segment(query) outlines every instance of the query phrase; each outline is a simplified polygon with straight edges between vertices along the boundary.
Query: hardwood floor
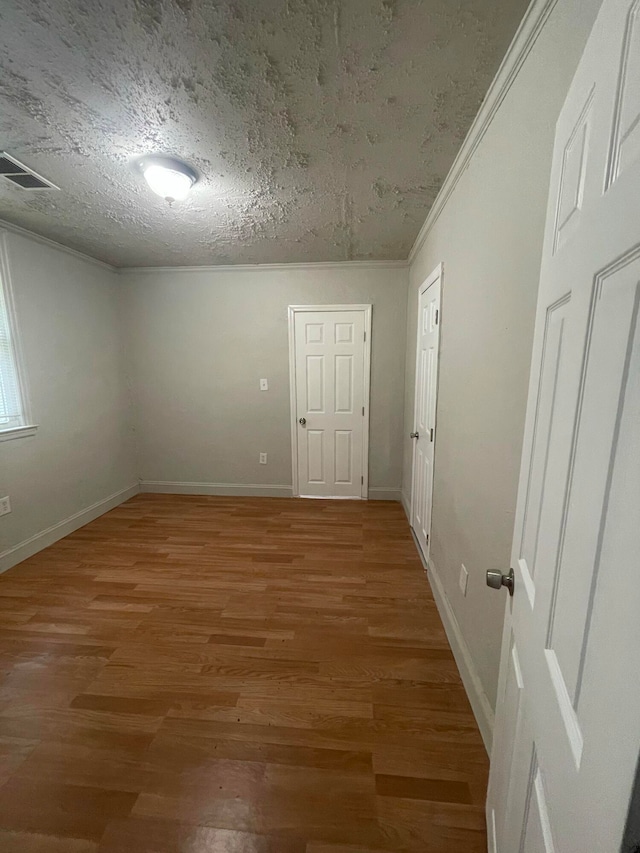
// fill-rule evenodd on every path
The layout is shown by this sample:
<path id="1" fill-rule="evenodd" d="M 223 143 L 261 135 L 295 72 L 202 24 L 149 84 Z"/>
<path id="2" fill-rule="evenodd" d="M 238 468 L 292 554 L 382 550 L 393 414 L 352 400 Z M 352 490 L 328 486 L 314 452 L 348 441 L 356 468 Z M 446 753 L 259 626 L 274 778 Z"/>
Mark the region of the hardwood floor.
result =
<path id="1" fill-rule="evenodd" d="M 484 808 L 488 762 L 401 506 L 397 503 L 140 495 L 0 577 L 0 851 L 27 853 L 273 853 L 485 853 Z"/>

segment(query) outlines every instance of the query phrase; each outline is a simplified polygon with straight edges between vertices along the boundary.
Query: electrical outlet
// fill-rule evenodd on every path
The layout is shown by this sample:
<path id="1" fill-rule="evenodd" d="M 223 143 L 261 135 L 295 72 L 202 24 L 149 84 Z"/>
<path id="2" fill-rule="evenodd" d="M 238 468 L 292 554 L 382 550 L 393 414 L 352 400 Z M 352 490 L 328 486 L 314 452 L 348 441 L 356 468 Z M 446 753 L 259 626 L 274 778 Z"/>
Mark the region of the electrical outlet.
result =
<path id="1" fill-rule="evenodd" d="M 464 565 L 465 564 L 461 564 L 461 567 L 459 579 L 459 586 L 463 596 L 466 596 L 467 591 L 468 577 L 468 571 Z"/>
<path id="2" fill-rule="evenodd" d="M 260 390 L 263 391 L 268 391 L 268 380 L 265 378 L 261 378 L 260 381 Z"/>
<path id="3" fill-rule="evenodd" d="M 259 463 L 265 465 L 267 464 L 267 453 L 265 452 L 260 452 L 259 457 Z"/>
<path id="4" fill-rule="evenodd" d="M 0 498 L 0 516 L 2 516 L 10 513 L 11 511 L 10 499 L 7 495 L 7 497 Z"/>

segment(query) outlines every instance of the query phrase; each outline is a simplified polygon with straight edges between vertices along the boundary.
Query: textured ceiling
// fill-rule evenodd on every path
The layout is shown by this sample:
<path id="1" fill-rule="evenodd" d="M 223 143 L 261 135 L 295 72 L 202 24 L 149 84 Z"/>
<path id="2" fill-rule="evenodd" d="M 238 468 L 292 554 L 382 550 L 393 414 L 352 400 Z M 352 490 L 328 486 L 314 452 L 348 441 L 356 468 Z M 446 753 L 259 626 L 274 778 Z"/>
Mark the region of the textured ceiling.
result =
<path id="1" fill-rule="evenodd" d="M 0 146 L 58 185 L 62 191 L 26 192 L 0 179 L 0 217 L 118 266 L 405 259 L 526 8 L 525 0 L 177 0 L 7 0 L 0 7 Z M 152 152 L 177 155 L 194 166 L 201 176 L 188 200 L 170 207 L 147 189 L 134 165 L 137 157 Z"/>

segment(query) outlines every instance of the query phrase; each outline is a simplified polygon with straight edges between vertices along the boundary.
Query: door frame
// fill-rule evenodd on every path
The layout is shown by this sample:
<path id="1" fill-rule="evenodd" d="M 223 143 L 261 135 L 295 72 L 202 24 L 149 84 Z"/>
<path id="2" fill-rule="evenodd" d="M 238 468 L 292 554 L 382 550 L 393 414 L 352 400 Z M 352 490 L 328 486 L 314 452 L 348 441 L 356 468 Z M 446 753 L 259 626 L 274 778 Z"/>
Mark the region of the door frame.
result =
<path id="1" fill-rule="evenodd" d="M 422 297 L 430 287 L 436 285 L 440 299 L 440 315 L 438 319 L 438 337 L 436 383 L 436 401 L 434 421 L 434 464 L 432 468 L 432 496 L 433 494 L 433 476 L 435 468 L 435 453 L 438 434 L 437 425 L 437 409 L 439 382 L 441 339 L 442 299 L 442 292 L 444 276 L 444 263 L 440 262 L 432 272 L 423 282 L 418 289 L 417 314 L 418 320 L 416 332 L 416 355 L 414 385 L 414 406 L 412 431 L 415 431 L 418 417 L 418 404 L 419 400 L 418 391 L 419 364 L 420 352 L 420 339 L 421 335 L 419 322 Z M 411 487 L 411 495 L 409 519 L 411 527 L 413 531 L 414 514 L 416 497 L 415 492 L 416 479 L 415 469 L 416 443 L 412 438 Z M 429 537 L 427 553 L 423 556 L 429 564 L 431 544 L 431 526 L 433 501 L 431 501 L 429 524 Z"/>
<path id="2" fill-rule="evenodd" d="M 290 401 L 291 439 L 292 457 L 292 489 L 293 497 L 300 497 L 298 463 L 297 397 L 295 343 L 295 317 L 297 313 L 314 312 L 340 312 L 345 311 L 362 312 L 364 316 L 365 335 L 364 348 L 364 369 L 363 373 L 365 414 L 363 418 L 362 468 L 363 480 L 361 487 L 361 499 L 368 499 L 369 436 L 370 402 L 371 346 L 372 304 L 317 304 L 315 305 L 288 305 Z"/>

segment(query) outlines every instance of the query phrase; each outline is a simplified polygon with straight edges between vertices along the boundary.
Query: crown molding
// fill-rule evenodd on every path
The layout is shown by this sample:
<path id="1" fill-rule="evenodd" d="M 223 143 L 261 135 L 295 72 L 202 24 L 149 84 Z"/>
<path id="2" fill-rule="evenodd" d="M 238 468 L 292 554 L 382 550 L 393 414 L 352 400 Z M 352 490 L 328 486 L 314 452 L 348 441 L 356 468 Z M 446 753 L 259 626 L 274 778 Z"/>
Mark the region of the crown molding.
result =
<path id="1" fill-rule="evenodd" d="M 117 267 L 10 222 L 0 219 L 0 231 L 13 233 L 56 250 L 63 252 L 117 274 L 138 273 L 177 273 L 192 272 L 196 273 L 209 272 L 249 271 L 307 269 L 406 269 L 409 265 L 407 260 L 389 260 L 280 263 L 179 266 L 161 266 Z"/>
<path id="2" fill-rule="evenodd" d="M 231 264 L 223 265 L 127 267 L 117 268 L 116 272 L 123 274 L 133 273 L 137 274 L 182 273 L 254 272 L 261 271 L 308 270 L 355 269 L 407 269 L 409 265 L 408 260 L 395 260 L 391 261 L 357 261 L 278 263 L 258 264 Z"/>
<path id="3" fill-rule="evenodd" d="M 408 257 L 408 263 L 412 264 L 431 230 L 438 219 L 514 82 L 521 68 L 536 42 L 558 0 L 533 0 L 528 8 L 469 131 L 413 245 Z"/>
<path id="4" fill-rule="evenodd" d="M 200 495 L 238 496 L 279 497 L 292 498 L 292 485 L 254 484 L 233 484 L 200 482 L 160 481 L 140 480 L 140 493 Z"/>
<path id="5" fill-rule="evenodd" d="M 117 274 L 138 273 L 179 273 L 189 272 L 200 273 L 204 272 L 255 271 L 272 271 L 298 269 L 302 270 L 307 269 L 406 269 L 409 265 L 408 260 L 352 261 L 251 264 L 205 265 L 187 266 L 163 266 L 117 267 L 7 221 L 0 219 L 0 231 L 13 233 L 53 249 L 63 252 Z"/>
<path id="6" fill-rule="evenodd" d="M 16 234 L 30 240 L 50 248 L 63 252 L 83 261 L 88 262 L 108 271 L 115 272 L 119 271 L 116 267 L 87 254 L 45 237 L 27 229 L 4 220 L 0 219 L 0 231 L 4 231 Z"/>

